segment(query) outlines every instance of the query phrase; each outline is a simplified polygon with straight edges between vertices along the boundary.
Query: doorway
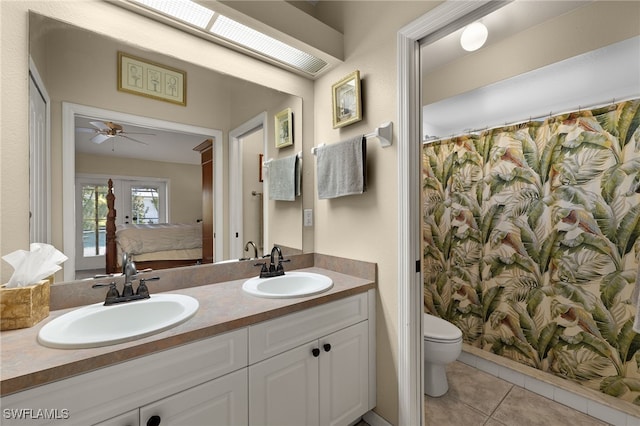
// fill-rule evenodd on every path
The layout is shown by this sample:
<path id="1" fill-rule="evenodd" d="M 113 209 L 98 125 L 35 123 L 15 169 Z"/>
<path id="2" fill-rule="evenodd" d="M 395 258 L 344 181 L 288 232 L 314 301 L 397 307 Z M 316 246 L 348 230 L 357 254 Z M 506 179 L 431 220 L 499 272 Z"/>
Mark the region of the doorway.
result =
<path id="1" fill-rule="evenodd" d="M 166 121 L 88 106 L 63 102 L 62 111 L 62 144 L 63 220 L 63 250 L 69 259 L 63 264 L 65 281 L 75 280 L 76 262 L 76 212 L 74 208 L 76 193 L 75 189 L 76 169 L 76 119 L 80 117 L 89 117 L 122 123 L 143 128 L 193 135 L 197 136 L 197 143 L 193 143 L 189 151 L 203 140 L 210 138 L 214 140 L 215 161 L 214 168 L 220 171 L 220 181 L 222 177 L 222 149 L 223 139 L 221 130 L 207 128 Z M 214 190 L 214 209 L 216 209 L 216 217 L 222 217 L 223 196 L 221 187 L 216 183 Z M 222 252 L 222 237 L 216 240 L 216 250 Z M 215 222 L 216 229 L 222 229 L 222 223 Z M 133 135 L 136 140 L 138 135 Z"/>
<path id="2" fill-rule="evenodd" d="M 268 209 L 265 208 L 264 197 L 265 192 L 262 177 L 262 154 L 266 153 L 267 143 L 266 131 L 267 127 L 267 112 L 262 112 L 229 132 L 229 219 L 230 223 L 229 244 L 230 259 L 237 259 L 254 256 L 252 249 L 245 253 L 248 242 L 251 241 L 256 245 L 259 257 L 263 254 L 265 241 L 269 241 L 266 234 L 268 229 L 263 225 L 268 222 Z"/>
<path id="3" fill-rule="evenodd" d="M 464 133 L 478 126 L 469 123 L 461 124 L 457 130 L 446 130 L 439 133 L 422 122 L 423 113 L 422 90 L 423 79 L 420 73 L 415 71 L 419 67 L 421 43 L 433 37 L 437 40 L 441 39 L 456 30 L 461 20 L 470 23 L 467 18 L 472 17 L 474 21 L 484 16 L 479 5 L 466 5 L 447 2 L 398 32 L 402 47 L 399 54 L 399 90 L 401 99 L 405 99 L 400 106 L 400 119 L 401 141 L 398 159 L 399 169 L 406 170 L 406 175 L 399 180 L 399 193 L 407 192 L 408 196 L 400 200 L 399 206 L 403 231 L 398 238 L 400 247 L 420 259 L 419 242 L 410 239 L 412 235 L 420 235 L 421 217 L 416 217 L 421 213 L 420 200 L 421 164 L 412 164 L 411 157 L 420 158 L 420 143 L 425 135 L 446 137 L 458 133 Z M 401 304 L 401 340 L 406 337 L 405 346 L 399 344 L 400 359 L 409 359 L 410 361 L 400 363 L 400 415 L 401 423 L 420 423 L 423 410 L 419 407 L 422 398 L 417 381 L 421 380 L 421 373 L 415 374 L 420 370 L 422 333 L 418 329 L 421 324 L 419 317 L 422 313 L 422 279 L 409 274 L 411 265 L 400 264 L 399 276 L 406 277 L 399 289 L 401 297 L 405 302 Z M 589 101 L 576 100 L 563 92 L 561 94 L 556 88 L 552 95 L 547 95 L 548 99 L 561 100 L 570 104 L 563 108 L 574 108 L 589 105 Z M 518 116 L 512 118 L 501 116 L 495 124 L 499 125 L 509 121 L 525 120 L 535 116 L 535 111 L 527 111 L 527 117 L 521 111 Z M 528 79 L 523 85 L 522 80 L 514 81 L 522 75 L 535 73 L 530 71 L 521 71 L 516 78 L 512 78 L 512 84 L 521 88 L 529 88 L 532 80 Z M 583 2 L 572 5 L 564 4 L 559 6 L 571 8 L 584 6 L 588 4 Z M 491 118 L 481 118 L 482 126 L 492 125 Z M 573 62 L 574 58 L 559 61 L 563 66 Z M 441 97 L 442 102 L 450 102 L 453 95 Z M 584 76 L 574 71 L 568 72 L 575 78 Z M 590 68 L 593 60 L 587 65 L 577 67 L 583 70 Z M 559 78 L 560 73 L 554 68 L 553 79 Z M 561 107 L 553 106 L 555 112 L 564 112 Z M 604 99 L 602 96 L 595 101 L 608 102 L 610 98 Z M 505 10 L 516 3 L 503 4 Z M 478 87 L 464 88 L 470 93 Z M 462 104 L 468 105 L 472 102 L 467 98 Z M 515 108 L 507 108 L 509 113 L 515 113 Z M 407 256 L 402 263 L 409 263 L 405 260 L 414 258 Z M 508 85 L 509 79 L 499 82 Z M 435 110 L 442 111 L 442 103 Z M 404 283 L 412 283 L 415 277 L 415 286 Z M 482 90 L 486 90 L 487 82 L 483 85 Z M 544 109 L 541 115 L 550 112 Z M 435 117 L 433 110 L 429 118 Z M 491 84 L 492 88 L 500 84 Z M 609 88 L 605 93 L 612 93 Z M 411 320 L 417 321 L 412 325 Z M 620 62 L 608 60 L 614 63 Z"/>
<path id="4" fill-rule="evenodd" d="M 107 180 L 112 179 L 115 198 L 115 210 L 120 212 L 116 218 L 116 225 L 129 224 L 149 224 L 166 223 L 170 221 L 167 208 L 168 190 L 168 182 L 162 179 L 152 178 L 133 179 L 126 176 L 106 176 L 77 174 L 76 181 L 76 231 L 76 279 L 80 276 L 87 277 L 100 274 L 104 274 L 106 246 L 107 195 L 108 191 Z"/>

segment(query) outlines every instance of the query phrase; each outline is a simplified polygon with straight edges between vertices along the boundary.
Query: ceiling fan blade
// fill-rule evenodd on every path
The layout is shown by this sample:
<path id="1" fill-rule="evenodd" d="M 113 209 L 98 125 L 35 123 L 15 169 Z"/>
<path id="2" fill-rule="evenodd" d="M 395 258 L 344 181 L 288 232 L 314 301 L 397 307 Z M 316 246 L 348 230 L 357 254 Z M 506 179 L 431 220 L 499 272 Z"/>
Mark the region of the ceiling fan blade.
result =
<path id="1" fill-rule="evenodd" d="M 143 135 L 156 136 L 156 134 L 152 133 L 136 132 L 132 132 L 124 131 L 120 133 L 122 134 L 133 135 Z"/>
<path id="2" fill-rule="evenodd" d="M 97 129 L 87 128 L 76 128 L 77 133 L 78 132 L 87 133 L 92 133 L 94 134 L 98 132 L 98 130 Z"/>
<path id="3" fill-rule="evenodd" d="M 91 121 L 90 124 L 101 130 L 106 131 L 107 131 L 111 130 L 111 126 L 110 128 L 105 122 L 99 121 Z"/>
<path id="4" fill-rule="evenodd" d="M 148 143 L 138 140 L 121 133 L 117 136 L 128 139 L 134 142 L 146 145 L 148 145 Z"/>
<path id="5" fill-rule="evenodd" d="M 108 135 L 101 133 L 99 133 L 90 139 L 93 143 L 100 144 L 109 139 L 113 136 L 109 135 Z"/>

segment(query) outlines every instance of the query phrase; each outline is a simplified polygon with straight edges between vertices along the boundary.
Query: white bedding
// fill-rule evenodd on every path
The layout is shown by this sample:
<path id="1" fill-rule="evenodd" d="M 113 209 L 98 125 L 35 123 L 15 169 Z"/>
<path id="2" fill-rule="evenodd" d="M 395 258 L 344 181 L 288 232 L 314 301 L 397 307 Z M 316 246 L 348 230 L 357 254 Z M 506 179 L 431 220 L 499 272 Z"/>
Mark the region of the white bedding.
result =
<path id="1" fill-rule="evenodd" d="M 119 250 L 135 255 L 157 252 L 180 250 L 201 249 L 202 245 L 202 227 L 200 223 L 194 224 L 166 224 L 149 224 L 145 225 L 137 224 L 119 225 L 116 234 L 116 239 Z"/>

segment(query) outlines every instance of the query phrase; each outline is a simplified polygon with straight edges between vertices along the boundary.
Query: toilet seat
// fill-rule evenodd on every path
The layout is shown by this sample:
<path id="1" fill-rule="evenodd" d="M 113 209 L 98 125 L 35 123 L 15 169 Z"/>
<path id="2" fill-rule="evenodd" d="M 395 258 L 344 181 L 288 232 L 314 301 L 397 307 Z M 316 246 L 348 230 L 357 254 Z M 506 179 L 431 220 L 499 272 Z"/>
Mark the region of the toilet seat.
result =
<path id="1" fill-rule="evenodd" d="M 423 314 L 423 336 L 424 340 L 441 343 L 456 343 L 462 340 L 462 333 L 460 329 L 453 324 L 443 319 L 426 313 Z"/>

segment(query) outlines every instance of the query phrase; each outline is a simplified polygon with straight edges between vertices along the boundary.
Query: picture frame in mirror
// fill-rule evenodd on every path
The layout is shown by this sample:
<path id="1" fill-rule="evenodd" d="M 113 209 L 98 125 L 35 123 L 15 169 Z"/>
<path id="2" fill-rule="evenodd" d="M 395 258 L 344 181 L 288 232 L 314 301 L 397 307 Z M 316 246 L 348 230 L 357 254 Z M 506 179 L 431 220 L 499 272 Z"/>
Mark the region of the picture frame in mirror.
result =
<path id="1" fill-rule="evenodd" d="M 174 68 L 159 64 L 118 51 L 118 91 L 125 92 L 177 104 L 182 106 L 186 106 L 186 72 Z"/>
<path id="2" fill-rule="evenodd" d="M 275 115 L 275 148 L 281 148 L 292 145 L 294 137 L 293 120 L 293 113 L 291 108 L 286 108 Z"/>

